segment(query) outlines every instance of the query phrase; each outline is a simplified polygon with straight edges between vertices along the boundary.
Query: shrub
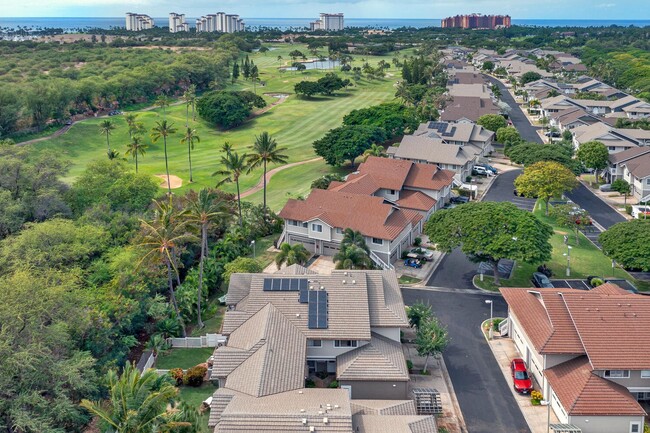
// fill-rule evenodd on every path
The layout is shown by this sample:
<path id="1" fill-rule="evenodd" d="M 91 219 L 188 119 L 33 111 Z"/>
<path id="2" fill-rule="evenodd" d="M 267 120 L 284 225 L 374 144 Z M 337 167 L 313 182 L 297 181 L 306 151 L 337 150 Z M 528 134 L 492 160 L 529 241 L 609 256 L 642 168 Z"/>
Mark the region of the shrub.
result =
<path id="1" fill-rule="evenodd" d="M 314 388 L 316 387 L 315 382 L 311 379 L 306 379 L 305 382 L 305 388 Z"/>
<path id="2" fill-rule="evenodd" d="M 629 215 L 633 214 L 632 213 L 632 206 L 630 205 L 626 205 L 625 208 L 626 213 Z"/>
<path id="3" fill-rule="evenodd" d="M 599 278 L 593 278 L 591 281 L 591 286 L 593 287 L 597 287 L 603 284 L 605 284 L 604 283 L 603 279 Z"/>
<path id="4" fill-rule="evenodd" d="M 406 258 L 407 260 L 408 256 L 409 252 L 407 251 L 402 251 L 401 255 L 401 259 L 405 260 Z"/>
<path id="5" fill-rule="evenodd" d="M 536 390 L 533 390 L 531 393 L 531 401 L 533 405 L 539 405 L 541 400 L 543 399 L 543 396 L 541 392 Z"/>
<path id="6" fill-rule="evenodd" d="M 414 240 L 414 246 L 419 247 L 421 245 L 422 241 L 423 240 L 419 237 L 416 237 Z"/>
<path id="7" fill-rule="evenodd" d="M 492 322 L 493 329 L 494 331 L 498 331 L 499 330 L 499 326 L 501 322 L 503 322 L 504 319 L 498 318 L 497 319 L 493 319 Z"/>
<path id="8" fill-rule="evenodd" d="M 177 386 L 182 385 L 184 381 L 184 373 L 183 369 L 179 368 L 170 369 L 168 373 L 176 383 Z"/>
<path id="9" fill-rule="evenodd" d="M 329 384 L 329 388 L 338 388 L 339 386 L 339 382 L 335 380 L 333 381 Z"/>
<path id="10" fill-rule="evenodd" d="M 410 371 L 413 369 L 413 362 L 410 360 L 406 360 L 407 369 Z"/>
<path id="11" fill-rule="evenodd" d="M 198 387 L 203 383 L 207 370 L 207 368 L 203 366 L 196 366 L 187 370 L 186 374 L 184 376 L 183 380 L 184 384 L 189 386 Z"/>
<path id="12" fill-rule="evenodd" d="M 465 182 L 469 183 L 470 181 L 471 183 L 472 178 L 471 176 L 467 176 L 465 180 Z"/>

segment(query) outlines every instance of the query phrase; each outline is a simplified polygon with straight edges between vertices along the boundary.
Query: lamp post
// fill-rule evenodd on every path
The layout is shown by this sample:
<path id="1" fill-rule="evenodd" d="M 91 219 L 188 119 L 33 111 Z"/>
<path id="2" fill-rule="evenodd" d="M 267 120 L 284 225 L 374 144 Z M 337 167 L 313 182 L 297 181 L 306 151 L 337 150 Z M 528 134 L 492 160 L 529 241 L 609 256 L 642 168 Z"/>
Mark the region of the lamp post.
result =
<path id="1" fill-rule="evenodd" d="M 488 335 L 490 340 L 493 338 L 493 301 L 488 299 L 489 300 L 485 300 L 485 303 L 490 305 L 490 318 Z"/>
<path id="2" fill-rule="evenodd" d="M 253 240 L 251 241 L 251 245 L 253 248 L 253 258 L 257 257 L 256 256 L 256 244 L 255 240 Z"/>
<path id="3" fill-rule="evenodd" d="M 566 276 L 569 277 L 570 275 L 570 251 L 572 248 L 571 246 L 567 245 L 567 253 L 563 254 L 563 255 L 567 257 L 567 263 Z"/>

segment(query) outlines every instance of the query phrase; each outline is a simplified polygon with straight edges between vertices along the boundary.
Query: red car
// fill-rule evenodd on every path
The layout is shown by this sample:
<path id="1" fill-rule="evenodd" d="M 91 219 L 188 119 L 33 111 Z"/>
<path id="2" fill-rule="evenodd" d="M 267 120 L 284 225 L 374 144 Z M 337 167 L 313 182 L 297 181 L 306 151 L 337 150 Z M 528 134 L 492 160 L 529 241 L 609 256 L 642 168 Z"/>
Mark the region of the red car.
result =
<path id="1" fill-rule="evenodd" d="M 513 359 L 510 366 L 514 384 L 514 389 L 518 392 L 524 394 L 530 393 L 533 389 L 532 381 L 527 370 L 525 362 L 521 358 Z"/>

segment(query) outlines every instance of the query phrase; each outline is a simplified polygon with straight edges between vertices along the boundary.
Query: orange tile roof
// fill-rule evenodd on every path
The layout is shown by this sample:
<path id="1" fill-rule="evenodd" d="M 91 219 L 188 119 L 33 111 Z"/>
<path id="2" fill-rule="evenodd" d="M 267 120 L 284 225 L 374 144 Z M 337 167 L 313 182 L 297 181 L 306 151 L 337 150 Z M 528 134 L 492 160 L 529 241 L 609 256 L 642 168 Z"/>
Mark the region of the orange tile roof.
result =
<path id="1" fill-rule="evenodd" d="M 407 209 L 400 209 L 385 203 L 382 197 L 369 196 L 336 191 L 314 189 L 306 200 L 290 199 L 278 215 L 282 218 L 305 222 L 319 219 L 333 227 L 357 230 L 366 236 L 389 240 L 393 240 L 410 224 L 415 224 L 422 219 L 421 215 L 415 211 Z"/>
<path id="2" fill-rule="evenodd" d="M 433 190 L 441 190 L 452 184 L 453 179 L 455 172 L 448 170 L 442 170 L 433 164 L 414 163 L 404 183 L 405 187 L 409 187 Z"/>
<path id="3" fill-rule="evenodd" d="M 381 188 L 370 174 L 353 174 L 348 175 L 347 181 L 342 183 L 340 182 L 330 184 L 328 190 L 339 191 L 356 194 L 368 195 L 372 195 Z"/>
<path id="4" fill-rule="evenodd" d="M 413 163 L 405 160 L 400 160 L 371 156 L 365 162 L 360 165 L 358 170 L 360 174 L 370 174 L 375 182 L 382 188 L 396 190 L 402 189 Z"/>
<path id="5" fill-rule="evenodd" d="M 400 193 L 400 199 L 396 203 L 400 208 L 413 209 L 421 211 L 428 211 L 435 206 L 437 202 L 436 200 L 420 191 L 415 191 L 405 190 Z"/>
<path id="6" fill-rule="evenodd" d="M 588 358 L 585 356 L 581 356 L 553 367 L 544 371 L 546 378 L 563 406 L 569 415 L 616 416 L 645 416 L 645 412 L 629 391 L 623 386 L 600 377 L 593 373 Z"/>

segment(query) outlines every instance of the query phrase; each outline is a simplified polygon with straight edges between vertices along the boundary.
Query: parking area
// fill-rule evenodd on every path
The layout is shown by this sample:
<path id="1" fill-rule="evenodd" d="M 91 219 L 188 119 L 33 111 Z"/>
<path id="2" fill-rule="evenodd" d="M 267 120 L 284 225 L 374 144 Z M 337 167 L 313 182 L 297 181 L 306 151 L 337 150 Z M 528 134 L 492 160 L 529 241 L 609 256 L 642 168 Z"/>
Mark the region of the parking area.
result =
<path id="1" fill-rule="evenodd" d="M 591 288 L 587 281 L 585 280 L 558 279 L 552 279 L 551 282 L 555 288 L 571 288 L 579 290 L 590 290 Z"/>
<path id="2" fill-rule="evenodd" d="M 513 196 L 511 202 L 517 206 L 518 208 L 532 212 L 534 209 L 536 201 L 536 199 L 532 199 L 528 198 Z"/>
<path id="3" fill-rule="evenodd" d="M 426 250 L 434 254 L 431 258 L 426 261 L 420 261 L 421 267 L 418 268 L 405 265 L 405 260 L 397 260 L 394 264 L 396 273 L 398 277 L 404 276 L 414 278 L 423 281 L 427 280 L 432 272 L 435 265 L 441 260 L 443 253 L 433 250 Z"/>

